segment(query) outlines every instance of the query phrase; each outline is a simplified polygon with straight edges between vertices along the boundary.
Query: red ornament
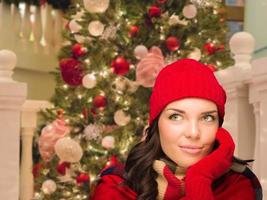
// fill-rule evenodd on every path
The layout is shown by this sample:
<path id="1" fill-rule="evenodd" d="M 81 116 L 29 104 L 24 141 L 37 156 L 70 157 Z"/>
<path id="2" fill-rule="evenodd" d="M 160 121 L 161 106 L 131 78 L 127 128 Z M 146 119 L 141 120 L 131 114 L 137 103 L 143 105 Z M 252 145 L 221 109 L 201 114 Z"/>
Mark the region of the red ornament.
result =
<path id="1" fill-rule="evenodd" d="M 215 68 L 215 66 L 211 64 L 209 64 L 205 65 L 210 69 L 211 69 L 212 72 L 214 72 L 218 70 L 216 66 Z"/>
<path id="2" fill-rule="evenodd" d="M 57 172 L 62 175 L 65 175 L 66 173 L 66 169 L 69 168 L 70 168 L 70 163 L 68 162 L 63 162 L 57 165 Z"/>
<path id="3" fill-rule="evenodd" d="M 88 108 L 84 107 L 82 109 L 82 114 L 85 120 L 86 119 L 87 120 L 89 115 Z"/>
<path id="4" fill-rule="evenodd" d="M 77 43 L 73 45 L 72 48 L 72 54 L 75 58 L 80 57 L 85 55 L 87 51 L 86 48 L 81 45 L 82 44 Z"/>
<path id="5" fill-rule="evenodd" d="M 97 114 L 97 112 L 95 108 L 91 108 L 89 109 L 85 107 L 82 109 L 82 113 L 83 115 L 85 120 L 88 120 L 88 118 L 91 114 L 93 117 L 94 118 L 95 118 Z"/>
<path id="6" fill-rule="evenodd" d="M 90 178 L 88 174 L 84 173 L 80 173 L 76 178 L 77 185 L 78 184 L 83 184 L 81 183 L 89 182 Z"/>
<path id="7" fill-rule="evenodd" d="M 130 28 L 129 35 L 131 37 L 136 37 L 138 33 L 139 29 L 139 27 L 134 25 L 133 24 Z"/>
<path id="8" fill-rule="evenodd" d="M 215 46 L 213 43 L 206 43 L 205 45 L 204 43 L 204 48 L 208 55 L 211 55 L 215 53 L 216 52 L 224 50 L 224 45 Z"/>
<path id="9" fill-rule="evenodd" d="M 81 62 L 73 58 L 63 58 L 62 60 L 61 58 L 59 65 L 60 65 L 61 73 L 63 80 L 68 84 L 72 86 L 76 86 L 81 85 L 83 76 L 83 67 Z"/>
<path id="10" fill-rule="evenodd" d="M 118 75 L 124 75 L 128 73 L 129 69 L 129 64 L 126 59 L 122 56 L 118 56 L 115 60 L 112 61 L 111 65 L 113 69 L 113 72 Z"/>
<path id="11" fill-rule="evenodd" d="M 64 113 L 64 110 L 63 109 L 59 109 L 55 112 L 57 113 L 57 118 L 62 118 Z"/>
<path id="12" fill-rule="evenodd" d="M 40 175 L 40 171 L 43 167 L 44 166 L 40 163 L 38 163 L 34 165 L 32 169 L 32 173 L 34 177 L 35 178 L 36 178 Z"/>
<path id="13" fill-rule="evenodd" d="M 94 97 L 93 102 L 94 107 L 98 108 L 102 108 L 106 106 L 107 104 L 107 100 L 105 96 L 99 95 Z"/>
<path id="14" fill-rule="evenodd" d="M 158 3 L 163 4 L 168 0 L 157 0 Z"/>
<path id="15" fill-rule="evenodd" d="M 180 41 L 174 36 L 171 36 L 167 38 L 166 43 L 165 43 L 168 50 L 170 51 L 174 51 L 179 49 L 180 45 Z"/>
<path id="16" fill-rule="evenodd" d="M 209 54 L 207 55 L 211 55 L 215 53 L 216 51 L 216 49 L 213 43 L 206 43 L 205 45 L 204 43 L 204 47 L 205 51 Z"/>
<path id="17" fill-rule="evenodd" d="M 91 108 L 90 111 L 90 112 L 93 116 L 95 118 L 97 114 L 97 112 L 95 108 Z"/>
<path id="18" fill-rule="evenodd" d="M 149 8 L 148 15 L 150 18 L 155 17 L 160 17 L 161 13 L 161 9 L 158 7 L 154 5 L 155 6 L 152 6 Z"/>
<path id="19" fill-rule="evenodd" d="M 216 49 L 216 51 L 223 51 L 225 49 L 224 45 L 219 45 Z"/>

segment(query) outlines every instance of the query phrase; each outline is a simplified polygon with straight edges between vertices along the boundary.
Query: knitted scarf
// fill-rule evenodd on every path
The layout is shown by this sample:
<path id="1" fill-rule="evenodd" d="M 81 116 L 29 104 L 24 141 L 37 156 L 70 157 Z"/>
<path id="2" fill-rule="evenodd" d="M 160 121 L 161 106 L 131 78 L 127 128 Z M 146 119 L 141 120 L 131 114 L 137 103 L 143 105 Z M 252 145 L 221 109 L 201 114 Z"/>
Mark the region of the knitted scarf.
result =
<path id="1" fill-rule="evenodd" d="M 155 160 L 153 164 L 153 168 L 157 173 L 158 175 L 156 179 L 158 186 L 158 195 L 157 199 L 160 200 L 175 200 L 180 199 L 183 195 L 184 197 L 184 179 L 185 169 L 180 168 L 178 167 L 174 164 L 169 161 L 165 160 Z"/>

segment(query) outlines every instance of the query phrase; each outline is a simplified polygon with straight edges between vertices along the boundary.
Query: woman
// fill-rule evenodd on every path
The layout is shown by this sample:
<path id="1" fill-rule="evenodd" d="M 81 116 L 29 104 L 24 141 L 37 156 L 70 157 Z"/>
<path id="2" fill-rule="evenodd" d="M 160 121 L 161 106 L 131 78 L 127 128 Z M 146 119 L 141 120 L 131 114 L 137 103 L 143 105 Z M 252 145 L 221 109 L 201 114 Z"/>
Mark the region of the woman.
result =
<path id="1" fill-rule="evenodd" d="M 118 166 L 105 170 L 101 175 L 101 179 L 94 196 L 93 200 L 105 199 L 128 200 L 134 199 L 143 200 L 153 200 L 157 199 L 172 200 L 180 199 L 185 200 L 257 200 L 262 199 L 261 187 L 257 178 L 249 169 L 244 161 L 240 161 L 233 156 L 235 146 L 231 136 L 222 126 L 224 117 L 224 108 L 226 100 L 226 93 L 216 79 L 212 71 L 204 65 L 192 59 L 181 59 L 167 66 L 159 73 L 154 86 L 150 100 L 150 112 L 149 127 L 146 131 L 146 138 L 132 149 L 126 162 L 125 168 Z"/>

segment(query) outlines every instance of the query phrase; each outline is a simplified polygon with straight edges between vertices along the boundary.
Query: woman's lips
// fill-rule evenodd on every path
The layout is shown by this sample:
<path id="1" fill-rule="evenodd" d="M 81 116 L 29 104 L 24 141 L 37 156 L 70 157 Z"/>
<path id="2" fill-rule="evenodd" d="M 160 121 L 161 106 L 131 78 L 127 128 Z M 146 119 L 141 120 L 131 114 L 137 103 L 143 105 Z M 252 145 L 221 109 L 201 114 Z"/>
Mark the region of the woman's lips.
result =
<path id="1" fill-rule="evenodd" d="M 202 147 L 193 145 L 183 145 L 179 147 L 181 148 L 180 149 L 184 152 L 191 154 L 198 154 L 202 151 Z"/>

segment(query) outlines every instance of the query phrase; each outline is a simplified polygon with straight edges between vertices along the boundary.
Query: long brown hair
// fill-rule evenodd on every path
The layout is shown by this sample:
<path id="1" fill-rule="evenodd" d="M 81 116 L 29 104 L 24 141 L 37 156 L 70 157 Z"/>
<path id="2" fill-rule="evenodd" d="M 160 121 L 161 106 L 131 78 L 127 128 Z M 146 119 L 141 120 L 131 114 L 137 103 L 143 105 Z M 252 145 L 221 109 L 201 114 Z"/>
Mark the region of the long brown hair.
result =
<path id="1" fill-rule="evenodd" d="M 155 200 L 158 194 L 156 178 L 158 174 L 154 170 L 152 166 L 154 161 L 162 157 L 164 153 L 163 153 L 160 142 L 158 130 L 158 119 L 155 119 L 151 126 L 146 129 L 146 136 L 145 140 L 139 143 L 133 147 L 128 156 L 125 167 L 125 183 L 137 193 L 137 200 Z"/>

